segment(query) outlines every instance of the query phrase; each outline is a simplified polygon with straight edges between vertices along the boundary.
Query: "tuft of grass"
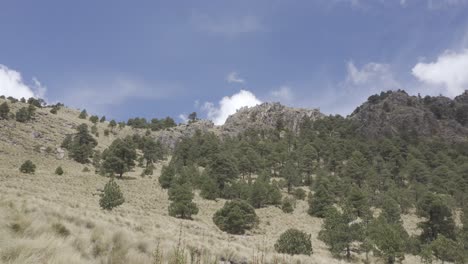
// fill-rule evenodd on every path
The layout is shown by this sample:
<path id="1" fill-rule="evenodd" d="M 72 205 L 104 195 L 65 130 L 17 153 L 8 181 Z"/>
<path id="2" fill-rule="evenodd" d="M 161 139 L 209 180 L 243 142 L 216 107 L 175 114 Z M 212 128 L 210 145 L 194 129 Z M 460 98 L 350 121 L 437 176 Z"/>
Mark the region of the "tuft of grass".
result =
<path id="1" fill-rule="evenodd" d="M 53 231 L 58 235 L 62 237 L 68 237 L 71 233 L 63 224 L 59 223 L 54 223 L 52 226 Z"/>

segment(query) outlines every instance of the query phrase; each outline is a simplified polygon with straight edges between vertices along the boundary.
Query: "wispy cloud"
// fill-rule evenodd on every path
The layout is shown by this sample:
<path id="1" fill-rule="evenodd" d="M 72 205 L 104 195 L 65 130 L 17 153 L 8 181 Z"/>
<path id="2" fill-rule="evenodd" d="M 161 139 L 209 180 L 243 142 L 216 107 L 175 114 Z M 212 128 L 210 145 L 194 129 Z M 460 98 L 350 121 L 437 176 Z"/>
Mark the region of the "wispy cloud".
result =
<path id="1" fill-rule="evenodd" d="M 247 33 L 251 33 L 265 30 L 265 28 L 260 21 L 258 17 L 249 15 L 240 17 L 232 18 L 216 18 L 205 14 L 193 13 L 190 19 L 190 23 L 198 30 L 214 34 L 232 37 Z"/>
<path id="2" fill-rule="evenodd" d="M 294 102 L 295 98 L 294 94 L 290 86 L 282 86 L 276 90 L 271 91 L 269 95 L 271 100 L 278 101 L 284 104 L 290 104 Z"/>
<path id="3" fill-rule="evenodd" d="M 20 72 L 11 69 L 4 65 L 0 64 L 0 95 L 11 96 L 19 99 L 23 97 L 27 99 L 28 98 L 33 97 L 44 98 L 47 88 L 39 82 L 37 78 L 32 78 L 32 84 L 29 85 L 24 82 Z"/>
<path id="4" fill-rule="evenodd" d="M 229 83 L 241 83 L 241 84 L 245 83 L 245 80 L 239 77 L 237 72 L 231 72 L 227 75 L 226 80 Z"/>
<path id="5" fill-rule="evenodd" d="M 227 118 L 231 115 L 235 113 L 239 109 L 246 106 L 249 107 L 261 104 L 261 102 L 252 92 L 244 90 L 240 90 L 239 92 L 231 96 L 226 96 L 221 99 L 217 105 L 211 102 L 206 102 L 202 107 L 202 111 L 206 112 L 208 119 L 212 120 L 215 125 L 220 125 L 224 124 Z"/>
<path id="6" fill-rule="evenodd" d="M 420 81 L 426 84 L 441 88 L 444 94 L 452 97 L 461 94 L 466 89 L 468 89 L 468 48 L 460 52 L 447 51 L 440 55 L 435 62 L 425 63 L 421 62 L 415 65 L 412 69 L 412 74 Z"/>

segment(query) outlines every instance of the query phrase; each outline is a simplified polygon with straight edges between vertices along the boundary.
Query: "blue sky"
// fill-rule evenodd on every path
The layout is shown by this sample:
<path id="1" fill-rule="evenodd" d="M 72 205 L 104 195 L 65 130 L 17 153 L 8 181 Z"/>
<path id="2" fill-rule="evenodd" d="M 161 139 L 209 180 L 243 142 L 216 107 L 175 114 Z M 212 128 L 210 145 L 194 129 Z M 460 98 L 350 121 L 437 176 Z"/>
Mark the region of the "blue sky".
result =
<path id="1" fill-rule="evenodd" d="M 289 106 L 319 108 L 325 113 L 347 115 L 370 95 L 388 89 L 404 89 L 414 94 L 442 94 L 452 97 L 468 88 L 468 0 L 354 0 L 176 1 L 110 1 L 16 0 L 0 3 L 0 93 L 43 96 L 50 102 L 63 102 L 68 105 L 122 120 L 137 116 L 149 118 L 171 116 L 182 122 L 178 117 L 194 111 L 221 124 L 227 116 L 241 106 L 267 101 L 279 101 Z"/>

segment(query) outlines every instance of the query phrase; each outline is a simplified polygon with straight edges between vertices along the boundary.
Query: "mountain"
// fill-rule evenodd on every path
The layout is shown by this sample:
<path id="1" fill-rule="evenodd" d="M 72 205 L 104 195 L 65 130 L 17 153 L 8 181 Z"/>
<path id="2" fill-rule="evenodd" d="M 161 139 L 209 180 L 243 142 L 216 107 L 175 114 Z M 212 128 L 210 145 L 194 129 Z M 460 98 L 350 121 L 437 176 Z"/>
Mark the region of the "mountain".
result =
<path id="1" fill-rule="evenodd" d="M 445 140 L 456 142 L 468 140 L 468 91 L 453 99 L 442 96 L 430 97 L 410 96 L 404 90 L 394 91 L 383 92 L 379 95 L 370 96 L 368 100 L 356 109 L 348 118 L 358 123 L 358 132 L 367 138 L 379 138 L 398 135 L 405 137 L 439 137 Z"/>

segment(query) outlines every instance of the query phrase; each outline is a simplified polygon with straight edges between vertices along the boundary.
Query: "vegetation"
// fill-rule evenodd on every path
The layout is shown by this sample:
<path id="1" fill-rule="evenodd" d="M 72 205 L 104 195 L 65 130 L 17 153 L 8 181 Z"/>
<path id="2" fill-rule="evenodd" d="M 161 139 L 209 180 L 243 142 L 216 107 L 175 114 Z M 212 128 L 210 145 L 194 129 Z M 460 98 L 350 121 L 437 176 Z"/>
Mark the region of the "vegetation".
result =
<path id="1" fill-rule="evenodd" d="M 280 253 L 284 253 L 292 255 L 299 254 L 310 255 L 312 254 L 312 250 L 311 235 L 303 232 L 299 230 L 291 228 L 281 234 L 281 235 L 277 241 L 274 246 L 276 251 Z"/>
<path id="2" fill-rule="evenodd" d="M 61 166 L 60 166 L 56 168 L 55 173 L 57 175 L 63 175 L 64 173 L 64 172 Z"/>
<path id="3" fill-rule="evenodd" d="M 107 184 L 104 187 L 104 189 L 100 196 L 101 196 L 99 203 L 101 208 L 107 210 L 111 210 L 116 207 L 119 206 L 124 203 L 125 200 L 119 186 L 118 185 L 114 180 L 112 177 Z"/>
<path id="4" fill-rule="evenodd" d="M 258 218 L 253 207 L 245 201 L 241 200 L 234 200 L 232 201 L 227 201 L 222 208 L 215 213 L 213 217 L 213 222 L 223 231 L 227 232 L 231 234 L 244 234 L 246 230 L 254 228 L 258 221 Z"/>
<path id="5" fill-rule="evenodd" d="M 81 119 L 86 119 L 88 117 L 88 113 L 87 113 L 86 109 L 83 109 L 80 113 L 78 117 Z"/>
<path id="6" fill-rule="evenodd" d="M 130 171 L 135 165 L 135 160 L 137 157 L 136 148 L 133 142 L 129 137 L 125 139 L 115 139 L 112 143 L 107 149 L 103 151 L 102 156 L 102 168 L 104 172 L 112 174 L 117 174 L 121 177 L 126 172 Z"/>
<path id="7" fill-rule="evenodd" d="M 27 160 L 19 167 L 20 172 L 27 174 L 34 174 L 35 172 L 36 166 L 31 160 Z"/>
<path id="8" fill-rule="evenodd" d="M 10 111 L 10 109 L 7 103 L 8 102 L 2 102 L 4 103 L 0 104 L 0 118 L 3 119 L 8 119 Z"/>
<path id="9" fill-rule="evenodd" d="M 190 185 L 186 184 L 174 184 L 169 190 L 169 198 L 172 202 L 169 207 L 169 215 L 180 218 L 185 219 L 191 219 L 192 215 L 196 215 L 198 212 L 198 208 L 195 203 L 192 202 L 193 198 L 193 194 Z"/>
<path id="10" fill-rule="evenodd" d="M 76 161 L 80 163 L 88 163 L 90 158 L 92 157 L 93 151 L 97 144 L 97 142 L 89 132 L 87 124 L 82 124 L 77 127 L 77 131 L 74 135 L 70 135 L 66 136 L 64 140 L 61 145 L 61 146 L 69 151 L 69 156 Z"/>

